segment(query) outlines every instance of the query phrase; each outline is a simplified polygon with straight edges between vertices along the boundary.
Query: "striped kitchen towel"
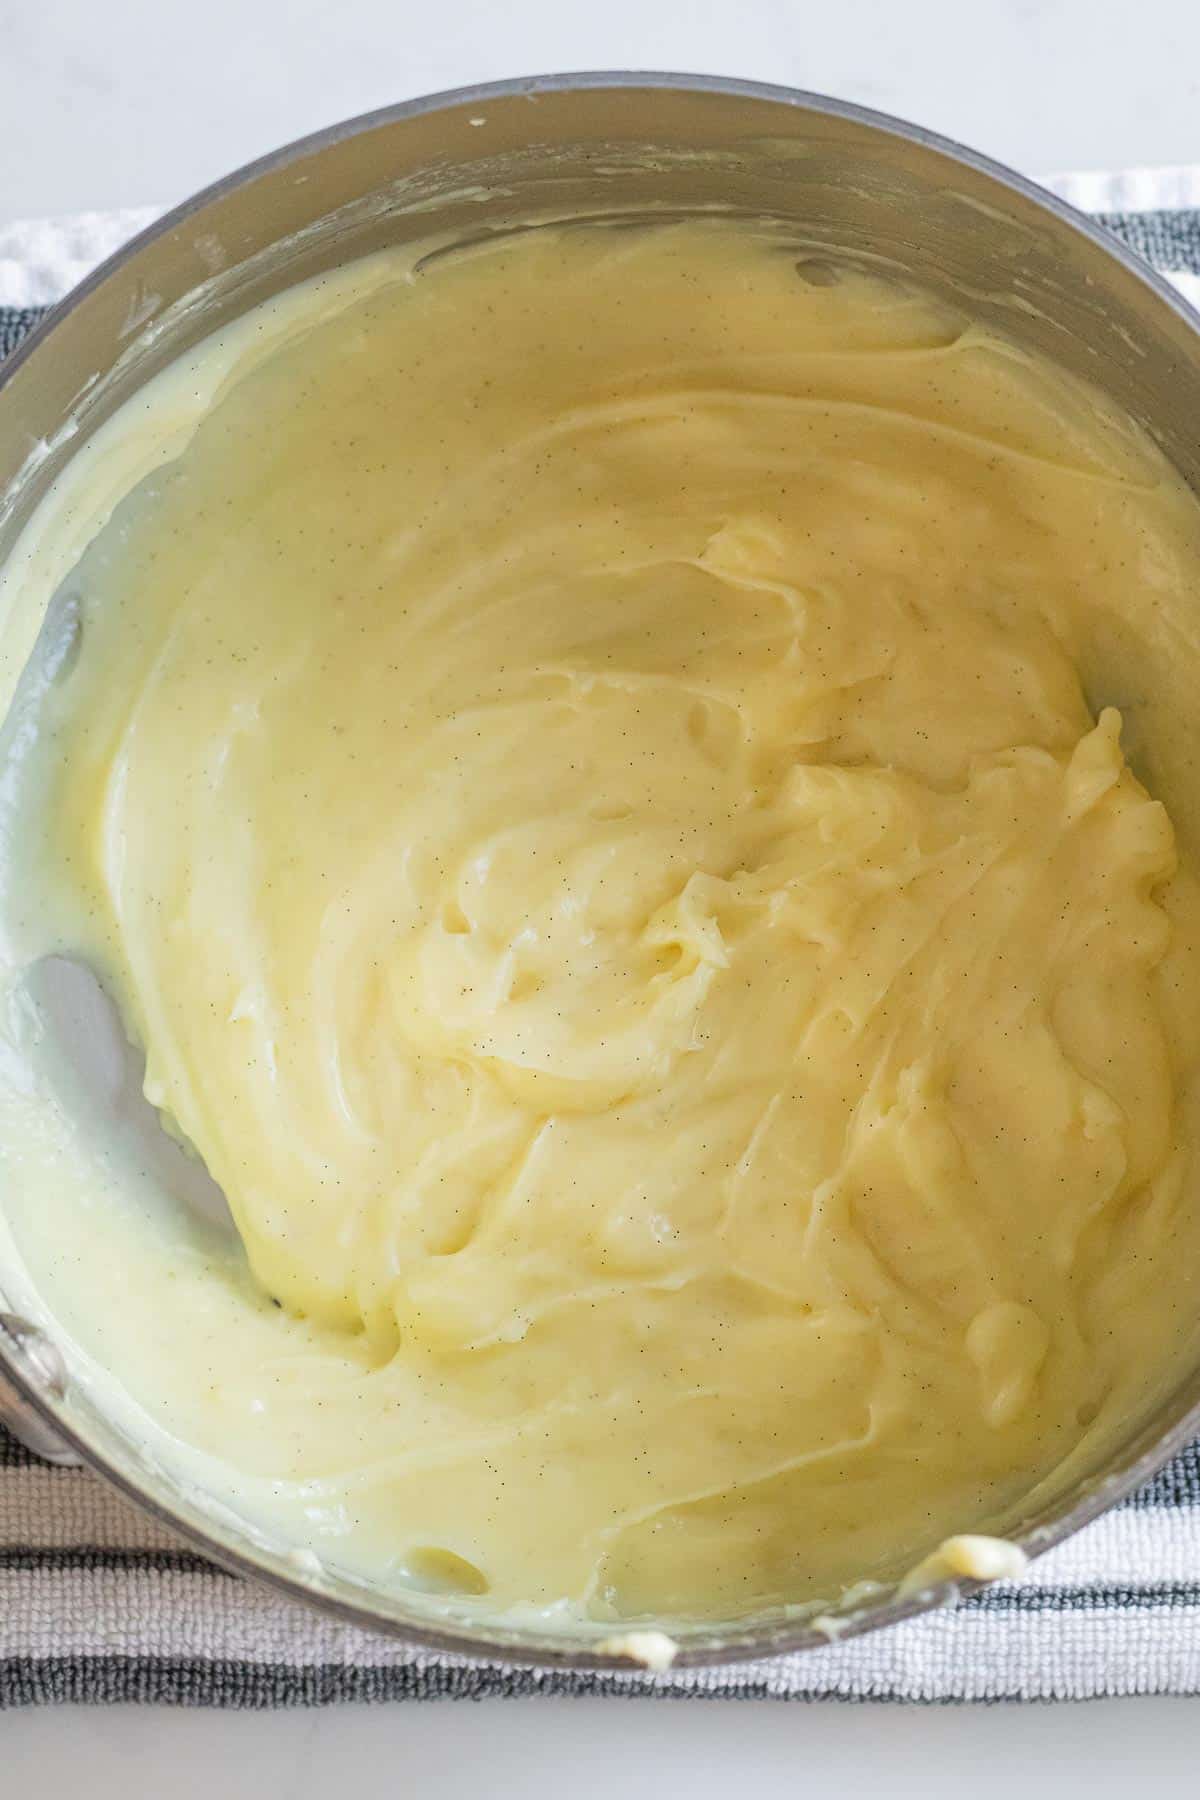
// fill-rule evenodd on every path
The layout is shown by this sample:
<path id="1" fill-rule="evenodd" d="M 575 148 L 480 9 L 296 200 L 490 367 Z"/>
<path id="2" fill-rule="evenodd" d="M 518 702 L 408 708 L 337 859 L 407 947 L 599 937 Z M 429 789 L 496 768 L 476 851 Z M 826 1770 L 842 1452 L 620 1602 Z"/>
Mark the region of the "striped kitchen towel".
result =
<path id="1" fill-rule="evenodd" d="M 83 1471 L 43 1465 L 0 1430 L 0 1707 L 61 1701 L 152 1701 L 240 1708 L 372 1700 L 560 1694 L 672 1695 L 682 1697 L 939 1701 L 1080 1699 L 1115 1695 L 1200 1693 L 1200 1445 L 1181 1454 L 1141 1493 L 1035 1563 L 1019 1583 L 999 1584 L 958 1606 L 873 1636 L 759 1664 L 661 1674 L 540 1673 L 503 1664 L 423 1651 L 322 1618 L 213 1567 Z M 1200 300 L 1200 168 L 1053 178 L 1047 185 L 1090 210 L 1171 276 L 1190 298 Z M 15 346 L 53 299 L 154 212 L 0 228 L 0 357 Z"/>

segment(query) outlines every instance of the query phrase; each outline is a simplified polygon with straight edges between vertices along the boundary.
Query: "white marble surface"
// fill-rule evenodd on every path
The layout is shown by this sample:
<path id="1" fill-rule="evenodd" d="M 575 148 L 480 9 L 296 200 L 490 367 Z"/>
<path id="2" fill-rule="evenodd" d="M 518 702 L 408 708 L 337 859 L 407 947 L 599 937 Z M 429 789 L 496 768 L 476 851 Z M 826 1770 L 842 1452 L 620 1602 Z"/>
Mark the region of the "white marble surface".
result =
<path id="1" fill-rule="evenodd" d="M 0 0 L 0 218 L 174 200 L 259 153 L 318 126 L 401 98 L 469 82 L 552 69 L 650 68 L 735 74 L 820 90 L 918 119 L 1028 170 L 1200 161 L 1200 11 L 1195 0 L 772 0 L 396 0 L 204 0 L 204 5 L 140 0 Z"/>
<path id="2" fill-rule="evenodd" d="M 329 121 L 424 91 L 534 70 L 613 67 L 671 68 L 737 74 L 815 88 L 921 120 L 1029 171 L 1200 161 L 1200 7 L 1195 0 L 759 0 L 556 0 L 205 0 L 203 7 L 141 0 L 0 0 L 0 219 L 173 200 L 260 152 Z M 1107 1800 L 1148 1779 L 1182 1794 L 1194 1791 L 1200 1709 L 1195 1702 L 1150 1700 L 1016 1710 L 538 1701 L 244 1716 L 125 1709 L 11 1715 L 0 1724 L 0 1794 L 107 1799 L 171 1794 L 173 1800 L 327 1800 L 336 1791 L 452 1796 L 656 1796 L 793 1795 L 815 1786 L 935 1800 L 970 1789 L 980 1800 L 1014 1792 Z"/>
<path id="3" fill-rule="evenodd" d="M 1108 1800 L 1134 1793 L 1149 1778 L 1163 1795 L 1195 1793 L 1197 1709 L 1191 1701 L 1137 1700 L 1069 1707 L 916 1709 L 888 1706 L 530 1700 L 398 1709 L 344 1708 L 324 1713 L 220 1716 L 159 1710 L 14 1715 L 0 1723 L 0 1790 L 6 1795 L 95 1800 L 333 1800 L 387 1795 L 422 1800 L 750 1800 L 875 1796 L 880 1800 L 936 1800 L 968 1793 L 972 1800 Z"/>

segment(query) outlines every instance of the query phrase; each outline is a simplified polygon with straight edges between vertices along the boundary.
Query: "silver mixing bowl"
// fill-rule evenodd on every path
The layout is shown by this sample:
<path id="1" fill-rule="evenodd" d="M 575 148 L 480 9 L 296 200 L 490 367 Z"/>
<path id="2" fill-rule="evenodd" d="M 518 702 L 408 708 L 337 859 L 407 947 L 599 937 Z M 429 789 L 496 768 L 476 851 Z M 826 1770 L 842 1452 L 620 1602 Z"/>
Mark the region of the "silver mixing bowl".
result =
<path id="1" fill-rule="evenodd" d="M 412 101 L 326 130 L 250 165 L 170 213 L 85 280 L 0 370 L 0 560 L 67 459 L 115 409 L 171 359 L 241 312 L 292 283 L 388 244 L 451 230 L 468 239 L 538 216 L 713 211 L 787 219 L 814 255 L 855 256 L 910 275 L 1095 383 L 1147 428 L 1192 487 L 1200 490 L 1200 320 L 1162 280 L 1098 227 L 1020 177 L 924 130 L 824 98 L 751 83 L 669 75 L 590 74 L 521 80 Z M 420 1644 L 560 1669 L 622 1667 L 620 1660 L 531 1628 L 431 1626 L 411 1602 L 332 1575 L 309 1573 L 225 1519 L 220 1521 L 140 1457 L 137 1449 L 73 1387 L 68 1355 L 12 1313 L 0 1317 L 0 1414 L 32 1448 L 59 1461 L 81 1461 L 215 1562 L 343 1620 Z M 1032 1556 L 1056 1544 L 1143 1483 L 1200 1430 L 1200 1375 L 1125 1443 L 1120 1454 L 1012 1533 Z M 702 1627 L 682 1638 L 680 1665 L 762 1657 L 828 1642 L 807 1625 L 749 1623 L 740 1628 Z M 960 1581 L 918 1596 L 885 1598 L 848 1618 L 845 1636 L 876 1629 L 954 1600 L 977 1584 Z"/>

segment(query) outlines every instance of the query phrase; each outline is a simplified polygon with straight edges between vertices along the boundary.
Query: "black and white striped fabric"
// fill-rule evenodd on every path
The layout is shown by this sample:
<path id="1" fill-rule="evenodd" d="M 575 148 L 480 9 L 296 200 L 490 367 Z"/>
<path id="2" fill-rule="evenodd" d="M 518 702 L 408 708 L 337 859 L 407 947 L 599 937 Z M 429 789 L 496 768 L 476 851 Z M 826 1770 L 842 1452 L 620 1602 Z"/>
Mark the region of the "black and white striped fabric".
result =
<path id="1" fill-rule="evenodd" d="M 154 1701 L 244 1708 L 357 1700 L 475 1698 L 493 1695 L 651 1693 L 712 1698 L 827 1698 L 919 1701 L 1076 1699 L 1114 1695 L 1200 1693 L 1200 1446 L 1182 1455 L 1138 1496 L 1033 1565 L 1021 1583 L 997 1585 L 950 1612 L 919 1619 L 863 1640 L 749 1666 L 647 1675 L 540 1674 L 506 1665 L 422 1652 L 318 1617 L 210 1566 L 87 1474 L 46 1466 L 0 1433 L 0 1706 L 63 1701 Z"/>
<path id="2" fill-rule="evenodd" d="M 245 1708 L 361 1700 L 608 1693 L 693 1697 L 934 1701 L 1076 1699 L 1119 1695 L 1200 1693 L 1200 1445 L 1185 1451 L 1136 1497 L 1033 1565 L 1020 1583 L 997 1585 L 957 1608 L 861 1640 L 756 1665 L 657 1675 L 540 1674 L 502 1664 L 426 1653 L 318 1617 L 212 1567 L 85 1473 L 44 1465 L 0 1431 L 0 1707 L 64 1701 L 148 1701 Z M 1200 297 L 1200 172 L 1055 179 L 1057 191 L 1103 215 L 1109 227 L 1171 274 L 1191 297 Z M 29 238 L 37 258 L 22 263 L 19 235 L 0 233 L 0 299 L 48 301 L 108 249 L 121 226 L 101 217 L 90 232 L 79 225 L 39 227 Z M 38 307 L 0 304 L 0 357 L 10 351 L 41 315 Z M 126 230 L 153 215 L 122 215 Z"/>

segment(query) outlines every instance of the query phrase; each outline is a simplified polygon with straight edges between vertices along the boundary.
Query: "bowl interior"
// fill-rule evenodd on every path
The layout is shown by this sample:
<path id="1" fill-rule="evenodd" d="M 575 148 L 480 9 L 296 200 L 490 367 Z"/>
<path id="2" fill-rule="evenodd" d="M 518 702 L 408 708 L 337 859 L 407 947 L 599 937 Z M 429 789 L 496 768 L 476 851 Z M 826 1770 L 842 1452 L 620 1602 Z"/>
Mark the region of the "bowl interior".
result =
<path id="1" fill-rule="evenodd" d="M 803 256 L 851 258 L 924 286 L 1091 382 L 1153 435 L 1190 485 L 1200 491 L 1200 338 L 1186 308 L 1104 236 L 1022 182 L 922 133 L 836 104 L 742 84 L 659 77 L 573 77 L 518 83 L 398 108 L 308 139 L 222 183 L 167 218 L 78 289 L 36 340 L 0 371 L 0 561 L 70 455 L 160 368 L 223 324 L 286 287 L 386 245 L 445 235 L 458 242 L 540 221 L 600 214 L 614 221 L 700 212 L 785 220 Z M 75 1388 L 56 1399 L 29 1364 L 0 1347 L 0 1360 L 29 1404 L 102 1472 L 208 1554 L 353 1622 L 443 1647 L 557 1665 L 609 1666 L 613 1659 L 543 1630 L 426 1616 L 407 1601 L 329 1573 L 304 1571 L 289 1554 L 186 1493 Z M 1116 1462 L 1049 1500 L 1021 1524 L 1020 1539 L 1032 1553 L 1051 1545 L 1145 1479 L 1200 1426 L 1200 1378 L 1133 1432 Z M 681 1662 L 699 1663 L 807 1647 L 827 1640 L 804 1624 L 776 1619 L 698 1628 L 681 1641 Z M 946 1588 L 931 1596 L 879 1600 L 846 1618 L 847 1633 L 875 1628 L 952 1597 Z M 0 1306 L 23 1300 L 20 1272 L 0 1219 Z M 23 657 L 6 643 L 0 651 L 0 706 L 7 703 Z"/>

